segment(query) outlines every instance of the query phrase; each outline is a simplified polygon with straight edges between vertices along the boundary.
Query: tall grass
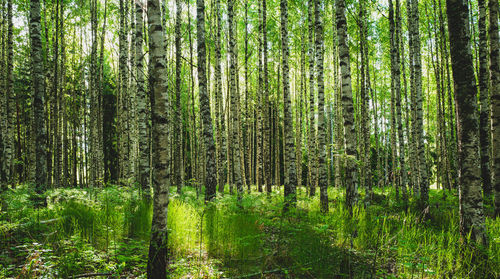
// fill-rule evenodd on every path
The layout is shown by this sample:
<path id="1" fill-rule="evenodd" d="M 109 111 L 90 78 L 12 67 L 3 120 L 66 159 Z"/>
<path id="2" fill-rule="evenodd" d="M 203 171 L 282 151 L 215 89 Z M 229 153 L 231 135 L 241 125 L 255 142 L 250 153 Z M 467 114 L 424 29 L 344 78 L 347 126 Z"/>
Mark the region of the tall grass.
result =
<path id="1" fill-rule="evenodd" d="M 474 249 L 466 245 L 459 232 L 458 200 L 455 192 L 450 192 L 444 201 L 441 192 L 432 189 L 430 197 L 430 219 L 422 222 L 420 211 L 411 207 L 407 212 L 390 191 L 376 189 L 376 198 L 368 208 L 360 203 L 353 210 L 352 216 L 344 207 L 343 189 L 329 188 L 330 214 L 320 213 L 318 196 L 311 198 L 300 192 L 297 208 L 286 214 L 282 212 L 282 196 L 280 189 L 271 195 L 256 193 L 245 195 L 241 201 L 231 195 L 220 196 L 212 203 L 206 205 L 193 188 L 184 188 L 182 196 L 172 195 L 168 210 L 168 222 L 170 259 L 177 264 L 172 273 L 195 278 L 191 270 L 178 270 L 181 263 L 200 270 L 198 277 L 220 278 L 220 273 L 209 273 L 206 263 L 213 259 L 218 259 L 227 276 L 247 274 L 278 273 L 282 277 L 344 278 L 498 278 L 500 271 L 500 219 L 486 218 L 486 226 L 490 242 L 483 252 L 488 257 L 478 260 Z M 21 186 L 5 194 L 10 210 L 1 220 L 16 220 L 20 225 L 17 233 L 39 235 L 37 241 L 46 244 L 58 260 L 54 264 L 59 276 L 91 271 L 135 272 L 139 274 L 144 271 L 152 216 L 152 201 L 143 199 L 138 190 L 132 188 L 112 186 L 94 191 L 91 199 L 87 191 L 80 189 L 58 189 L 47 192 L 49 203 L 47 208 L 39 211 L 32 209 L 30 187 Z M 56 220 L 48 224 L 37 225 L 37 220 Z M 5 235 L 13 233 L 4 231 L 0 236 Z"/>

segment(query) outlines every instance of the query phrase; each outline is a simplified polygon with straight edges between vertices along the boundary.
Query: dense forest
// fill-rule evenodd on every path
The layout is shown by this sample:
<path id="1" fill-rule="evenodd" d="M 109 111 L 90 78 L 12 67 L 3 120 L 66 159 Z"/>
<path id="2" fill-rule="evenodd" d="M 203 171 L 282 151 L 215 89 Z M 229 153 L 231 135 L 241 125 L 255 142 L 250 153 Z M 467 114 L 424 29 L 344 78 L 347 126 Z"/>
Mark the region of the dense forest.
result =
<path id="1" fill-rule="evenodd" d="M 0 278 L 500 278 L 500 49 L 498 0 L 83 0 L 0 0 Z"/>

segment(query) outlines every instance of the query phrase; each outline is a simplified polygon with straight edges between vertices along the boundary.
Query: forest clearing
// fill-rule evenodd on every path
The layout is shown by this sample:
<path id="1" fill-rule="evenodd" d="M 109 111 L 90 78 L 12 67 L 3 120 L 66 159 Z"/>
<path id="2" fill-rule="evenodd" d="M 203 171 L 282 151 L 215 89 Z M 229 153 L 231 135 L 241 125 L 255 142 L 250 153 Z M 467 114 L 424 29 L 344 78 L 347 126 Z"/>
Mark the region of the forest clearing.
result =
<path id="1" fill-rule="evenodd" d="M 0 278 L 235 278 L 500 278 L 500 71 L 499 0 L 193 0 L 0 0 Z"/>

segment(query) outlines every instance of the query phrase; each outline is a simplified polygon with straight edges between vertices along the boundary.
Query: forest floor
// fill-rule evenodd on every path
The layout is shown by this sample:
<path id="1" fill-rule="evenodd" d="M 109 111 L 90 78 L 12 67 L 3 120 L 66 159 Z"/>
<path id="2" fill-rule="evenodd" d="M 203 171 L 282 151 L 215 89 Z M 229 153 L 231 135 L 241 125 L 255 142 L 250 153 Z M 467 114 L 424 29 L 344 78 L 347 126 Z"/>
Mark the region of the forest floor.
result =
<path id="1" fill-rule="evenodd" d="M 343 189 L 329 188 L 330 214 L 322 214 L 319 210 L 319 197 L 307 197 L 304 188 L 299 188 L 297 209 L 282 214 L 282 189 L 275 188 L 271 195 L 255 192 L 244 195 L 240 203 L 234 195 L 225 194 L 209 205 L 204 204 L 202 194 L 192 187 L 184 187 L 181 196 L 172 188 L 168 214 L 170 278 L 468 278 L 500 278 L 500 219 L 485 218 L 490 245 L 482 252 L 487 256 L 480 260 L 473 260 L 471 249 L 464 245 L 459 235 L 458 197 L 456 191 L 430 190 L 430 217 L 423 222 L 421 213 L 410 205 L 408 212 L 397 200 L 392 189 L 376 189 L 374 198 L 367 207 L 361 202 L 351 216 L 344 207 Z M 48 208 L 35 210 L 30 200 L 33 186 L 19 185 L 5 193 L 0 218 L 0 278 L 81 278 L 92 273 L 100 273 L 105 276 L 92 278 L 145 278 L 152 209 L 151 202 L 142 199 L 137 187 L 110 186 L 102 189 L 57 189 L 47 191 Z M 491 208 L 486 206 L 486 213 L 491 215 Z"/>

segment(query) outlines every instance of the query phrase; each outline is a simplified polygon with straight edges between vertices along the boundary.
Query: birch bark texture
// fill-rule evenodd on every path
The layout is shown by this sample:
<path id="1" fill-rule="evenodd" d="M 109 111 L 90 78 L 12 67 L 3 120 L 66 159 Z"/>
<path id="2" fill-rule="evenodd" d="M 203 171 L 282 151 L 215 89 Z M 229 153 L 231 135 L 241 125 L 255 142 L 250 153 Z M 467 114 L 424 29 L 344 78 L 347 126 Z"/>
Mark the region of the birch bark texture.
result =
<path id="1" fill-rule="evenodd" d="M 487 245 L 487 238 L 485 232 L 481 180 L 478 135 L 479 137 L 479 127 L 476 96 L 477 90 L 473 66 L 472 50 L 470 40 L 468 4 L 466 0 L 446 0 L 447 8 L 452 68 L 458 115 L 459 165 L 459 188 L 460 232 L 465 241 L 470 233 L 472 242 L 481 245 Z"/>
<path id="2" fill-rule="evenodd" d="M 345 146 L 345 158 L 346 204 L 352 214 L 352 209 L 357 201 L 358 173 L 357 162 L 356 135 L 354 123 L 354 107 L 352 95 L 351 73 L 350 64 L 349 46 L 347 39 L 347 21 L 345 15 L 345 8 L 346 10 L 345 0 L 336 0 L 336 18 L 338 39 L 338 43 L 341 78 L 341 95 L 344 124 Z"/>
<path id="3" fill-rule="evenodd" d="M 31 42 L 32 85 L 33 91 L 34 126 L 36 155 L 35 156 L 36 167 L 35 178 L 35 192 L 40 196 L 46 190 L 47 182 L 47 147 L 46 143 L 47 133 L 45 119 L 45 113 L 44 109 L 45 105 L 45 88 L 43 62 L 43 56 L 40 15 L 40 0 L 34 0 L 30 2 L 30 11 L 29 30 Z M 42 206 L 47 203 L 38 195 L 36 202 L 36 206 Z"/>
<path id="4" fill-rule="evenodd" d="M 295 207 L 297 202 L 296 191 L 297 183 L 295 149 L 292 118 L 291 100 L 291 96 L 289 80 L 289 60 L 288 15 L 288 0 L 281 0 L 280 4 L 281 24 L 281 40 L 282 60 L 283 90 L 284 126 L 285 152 L 285 170 L 284 193 L 285 202 L 284 207 L 285 212 L 290 207 Z"/>
<path id="5" fill-rule="evenodd" d="M 149 251 L 147 270 L 147 278 L 152 279 L 166 278 L 167 264 L 167 240 L 168 236 L 167 225 L 167 212 L 169 200 L 169 193 L 168 182 L 170 178 L 170 166 L 171 160 L 168 145 L 169 118 L 170 108 L 168 97 L 168 77 L 166 55 L 166 41 L 161 19 L 160 5 L 159 0 L 148 0 L 147 5 L 149 48 L 149 72 L 152 114 L 153 166 L 153 190 L 154 194 L 153 203 L 153 213 Z"/>
<path id="6" fill-rule="evenodd" d="M 198 81 L 200 110 L 200 118 L 203 124 L 203 138 L 206 155 L 204 157 L 206 161 L 205 190 L 205 200 L 208 201 L 212 200 L 215 196 L 216 192 L 217 179 L 215 146 L 213 139 L 213 134 L 212 121 L 210 109 L 210 101 L 207 89 L 206 56 L 205 33 L 205 7 L 204 0 L 197 0 L 197 39 L 198 61 Z"/>

